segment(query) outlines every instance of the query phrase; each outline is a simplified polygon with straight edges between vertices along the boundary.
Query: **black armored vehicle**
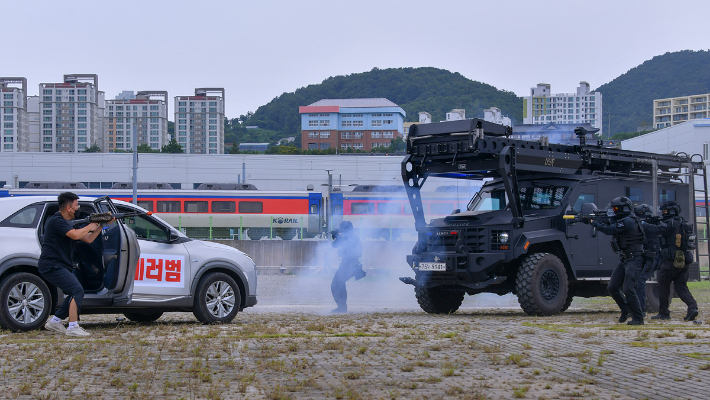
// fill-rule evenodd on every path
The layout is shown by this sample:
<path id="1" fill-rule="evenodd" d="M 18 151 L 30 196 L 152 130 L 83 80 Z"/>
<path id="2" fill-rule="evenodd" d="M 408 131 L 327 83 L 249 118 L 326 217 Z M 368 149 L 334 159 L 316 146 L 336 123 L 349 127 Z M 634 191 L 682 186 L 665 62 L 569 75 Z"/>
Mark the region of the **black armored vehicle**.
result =
<path id="1" fill-rule="evenodd" d="M 407 154 L 402 163 L 402 176 L 414 217 L 418 239 L 407 261 L 415 273 L 415 278 L 399 278 L 404 282 L 414 285 L 416 297 L 422 309 L 430 313 L 451 313 L 458 309 L 466 295 L 488 292 L 502 295 L 515 293 L 523 310 L 530 315 L 552 315 L 567 310 L 574 296 L 589 297 L 608 295 L 606 288 L 609 278 L 619 259 L 610 246 L 610 237 L 596 232 L 591 226 L 578 223 L 574 216 L 590 212 L 619 196 L 629 197 L 635 204 L 647 203 L 657 210 L 659 202 L 674 200 L 681 205 L 683 218 L 695 222 L 695 197 L 707 199 L 704 162 L 700 156 L 653 154 L 602 147 L 601 143 L 586 144 L 586 131 L 579 129 L 579 145 L 550 144 L 545 137 L 536 142 L 510 138 L 512 128 L 476 119 L 468 120 L 412 125 L 407 142 Z M 444 218 L 425 220 L 420 189 L 429 176 L 486 181 L 480 191 L 470 201 L 466 210 L 457 210 Z M 646 288 L 650 309 L 656 309 L 658 300 L 655 283 L 651 282 Z M 698 270 L 697 253 L 694 268 Z"/>

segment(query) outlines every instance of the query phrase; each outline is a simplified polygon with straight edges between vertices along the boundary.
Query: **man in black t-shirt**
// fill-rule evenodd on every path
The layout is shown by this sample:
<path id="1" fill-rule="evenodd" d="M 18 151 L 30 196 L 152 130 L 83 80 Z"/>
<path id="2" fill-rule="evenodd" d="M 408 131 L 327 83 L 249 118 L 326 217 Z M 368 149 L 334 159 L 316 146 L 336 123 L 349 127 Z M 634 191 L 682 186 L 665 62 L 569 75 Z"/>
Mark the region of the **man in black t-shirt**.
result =
<path id="1" fill-rule="evenodd" d="M 59 211 L 46 221 L 41 253 L 38 264 L 38 268 L 41 276 L 50 283 L 61 289 L 67 296 L 55 314 L 45 325 L 46 329 L 62 333 L 71 336 L 89 336 L 89 334 L 79 326 L 78 322 L 84 291 L 76 276 L 72 273 L 73 263 L 72 257 L 75 245 L 75 241 L 80 240 L 91 244 L 101 232 L 101 225 L 97 223 L 91 223 L 81 229 L 76 229 L 68 221 L 73 220 L 79 207 L 77 194 L 66 192 L 58 196 Z M 69 328 L 65 328 L 61 321 L 69 316 Z"/>

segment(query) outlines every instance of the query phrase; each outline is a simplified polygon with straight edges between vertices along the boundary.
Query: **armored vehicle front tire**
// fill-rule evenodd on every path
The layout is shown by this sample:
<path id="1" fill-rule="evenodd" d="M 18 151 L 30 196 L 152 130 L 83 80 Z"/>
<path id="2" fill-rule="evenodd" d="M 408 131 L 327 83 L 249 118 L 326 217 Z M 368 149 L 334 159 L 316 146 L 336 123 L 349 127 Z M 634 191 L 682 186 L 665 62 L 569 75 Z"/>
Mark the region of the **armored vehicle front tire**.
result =
<path id="1" fill-rule="evenodd" d="M 0 281 L 0 327 L 14 331 L 27 331 L 37 329 L 43 326 L 50 314 L 52 302 L 50 290 L 46 284 L 39 276 L 30 273 L 22 272 L 9 275 Z"/>
<path id="2" fill-rule="evenodd" d="M 432 314 L 451 314 L 458 310 L 463 301 L 465 293 L 460 291 L 446 289 L 442 287 L 422 288 L 417 286 L 415 289 L 415 295 L 420 306 L 425 312 Z"/>
<path id="3" fill-rule="evenodd" d="M 566 271 L 563 263 L 557 256 L 547 253 L 536 253 L 527 257 L 520 266 L 518 272 L 516 280 L 516 288 L 518 300 L 521 307 L 528 315 L 545 316 L 554 315 L 563 311 L 568 299 L 568 280 Z"/>

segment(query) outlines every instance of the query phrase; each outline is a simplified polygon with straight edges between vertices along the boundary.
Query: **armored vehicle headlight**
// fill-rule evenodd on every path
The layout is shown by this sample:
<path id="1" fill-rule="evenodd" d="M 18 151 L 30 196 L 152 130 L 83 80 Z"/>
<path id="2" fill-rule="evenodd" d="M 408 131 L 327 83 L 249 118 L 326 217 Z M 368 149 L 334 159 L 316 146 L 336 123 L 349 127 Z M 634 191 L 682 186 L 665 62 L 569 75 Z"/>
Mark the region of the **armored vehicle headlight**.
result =
<path id="1" fill-rule="evenodd" d="M 502 243 L 507 243 L 509 239 L 509 234 L 506 232 L 501 232 L 499 236 L 499 242 Z"/>

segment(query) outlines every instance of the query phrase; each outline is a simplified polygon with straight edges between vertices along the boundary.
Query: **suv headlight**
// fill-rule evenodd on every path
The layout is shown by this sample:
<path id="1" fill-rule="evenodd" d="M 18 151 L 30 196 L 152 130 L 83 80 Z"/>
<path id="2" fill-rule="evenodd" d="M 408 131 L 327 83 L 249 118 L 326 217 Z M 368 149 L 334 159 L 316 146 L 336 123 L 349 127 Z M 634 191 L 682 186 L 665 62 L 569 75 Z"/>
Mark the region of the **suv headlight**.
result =
<path id="1" fill-rule="evenodd" d="M 509 239 L 509 235 L 508 232 L 503 232 L 499 234 L 499 242 L 502 243 L 507 243 Z"/>

